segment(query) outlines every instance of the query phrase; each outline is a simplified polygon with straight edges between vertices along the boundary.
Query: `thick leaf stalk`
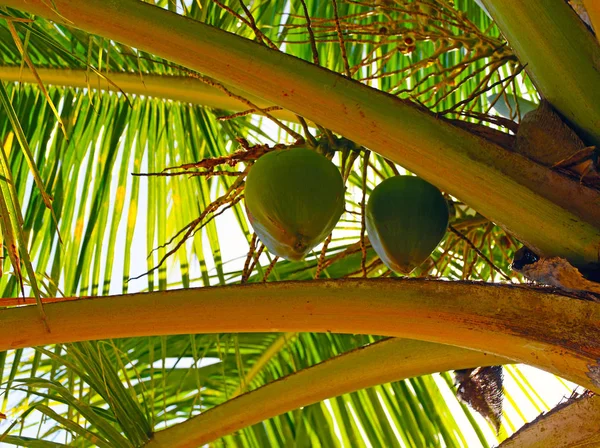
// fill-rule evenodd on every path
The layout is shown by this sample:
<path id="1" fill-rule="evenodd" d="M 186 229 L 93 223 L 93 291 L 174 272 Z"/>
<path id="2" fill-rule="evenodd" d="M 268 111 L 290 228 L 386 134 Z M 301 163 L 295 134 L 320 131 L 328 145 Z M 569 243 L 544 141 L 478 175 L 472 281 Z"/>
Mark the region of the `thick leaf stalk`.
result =
<path id="1" fill-rule="evenodd" d="M 254 391 L 228 401 L 180 424 L 156 433 L 151 441 L 146 444 L 146 448 L 193 448 L 210 442 L 238 430 L 286 412 L 340 395 L 376 385 L 437 372 L 497 363 L 506 363 L 505 359 L 492 356 L 488 354 L 419 341 L 393 338 L 366 346 L 341 355 L 268 384 Z"/>
<path id="2" fill-rule="evenodd" d="M 19 329 L 0 333 L 0 351 L 14 348 L 97 339 L 176 334 L 256 332 L 324 332 L 383 335 L 429 341 L 482 351 L 538 367 L 600 392 L 600 303 L 575 299 L 529 287 L 460 282 L 382 279 L 363 280 L 329 280 L 309 282 L 285 282 L 169 291 L 83 299 L 44 305 L 51 332 L 46 332 L 33 306 L 0 310 L 0 328 Z"/>
<path id="3" fill-rule="evenodd" d="M 122 92 L 128 95 L 143 95 L 149 97 L 166 99 L 234 112 L 248 111 L 248 107 L 234 97 L 191 76 L 162 75 L 127 73 L 112 72 L 101 76 L 94 72 L 81 69 L 64 69 L 38 68 L 36 71 L 44 83 L 59 87 L 66 87 L 94 89 L 117 92 Z M 0 79 L 6 82 L 36 83 L 36 79 L 32 72 L 19 67 L 5 66 L 0 66 Z M 297 121 L 296 115 L 286 110 L 275 110 L 268 113 L 279 119 L 290 121 Z M 254 104 L 261 108 L 273 107 L 273 103 L 268 103 L 257 97 L 244 93 L 244 97 Z M 234 95 L 242 95 L 241 91 L 228 87 Z"/>

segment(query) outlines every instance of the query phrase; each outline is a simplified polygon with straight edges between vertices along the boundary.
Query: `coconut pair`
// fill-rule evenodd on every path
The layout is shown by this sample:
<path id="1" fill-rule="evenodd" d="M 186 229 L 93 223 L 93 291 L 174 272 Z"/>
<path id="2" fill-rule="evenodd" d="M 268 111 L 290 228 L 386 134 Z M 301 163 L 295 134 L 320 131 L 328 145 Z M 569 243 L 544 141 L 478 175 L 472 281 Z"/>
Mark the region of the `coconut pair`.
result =
<path id="1" fill-rule="evenodd" d="M 301 260 L 333 230 L 344 210 L 344 183 L 337 167 L 324 156 L 306 148 L 272 151 L 258 159 L 250 170 L 246 180 L 245 193 L 246 210 L 252 226 L 259 238 L 271 253 L 289 260 Z M 372 246 L 386 266 L 396 272 L 408 274 L 428 257 L 444 236 L 448 223 L 448 210 L 447 203 L 438 189 L 420 178 L 412 176 L 395 176 L 384 181 L 375 188 L 371 194 L 366 209 L 366 227 Z"/>

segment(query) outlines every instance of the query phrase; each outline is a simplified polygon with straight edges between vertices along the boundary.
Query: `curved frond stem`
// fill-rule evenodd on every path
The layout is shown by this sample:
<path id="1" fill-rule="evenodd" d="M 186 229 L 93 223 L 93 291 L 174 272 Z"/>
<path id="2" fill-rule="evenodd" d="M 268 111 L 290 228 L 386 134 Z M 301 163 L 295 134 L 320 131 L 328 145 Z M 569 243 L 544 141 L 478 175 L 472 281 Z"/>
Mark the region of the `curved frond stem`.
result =
<path id="1" fill-rule="evenodd" d="M 228 96 L 222 91 L 192 76 L 185 76 L 146 74 L 142 78 L 136 73 L 114 72 L 99 74 L 81 69 L 68 69 L 36 68 L 37 74 L 44 84 L 60 87 L 86 88 L 159 98 L 201 105 L 206 107 L 243 113 L 248 111 L 248 107 L 232 96 Z M 268 110 L 270 114 L 279 119 L 294 122 L 298 120 L 294 114 L 285 110 L 270 110 L 274 106 L 257 97 L 227 86 L 228 90 L 239 96 L 243 96 L 252 103 L 257 105 L 263 110 Z M 5 82 L 19 82 L 31 84 L 38 84 L 32 71 L 22 70 L 17 66 L 0 66 L 0 78 Z M 254 109 L 252 113 L 261 114 Z"/>
<path id="2" fill-rule="evenodd" d="M 401 279 L 348 279 L 305 282 L 280 282 L 178 290 L 83 299 L 45 305 L 50 332 L 46 332 L 34 306 L 0 310 L 0 327 L 13 330 L 0 333 L 0 351 L 23 347 L 97 339 L 176 334 L 266 332 L 325 332 L 359 334 L 374 334 L 423 340 L 483 351 L 541 368 L 596 391 L 600 391 L 600 304 L 553 293 L 549 289 L 480 283 Z"/>
<path id="3" fill-rule="evenodd" d="M 228 401 L 184 422 L 156 433 L 151 441 L 146 444 L 146 448 L 191 448 L 203 445 L 240 429 L 294 409 L 340 395 L 376 385 L 441 371 L 507 363 L 506 359 L 464 349 L 419 341 L 393 338 L 353 350 L 268 384 L 256 390 Z"/>

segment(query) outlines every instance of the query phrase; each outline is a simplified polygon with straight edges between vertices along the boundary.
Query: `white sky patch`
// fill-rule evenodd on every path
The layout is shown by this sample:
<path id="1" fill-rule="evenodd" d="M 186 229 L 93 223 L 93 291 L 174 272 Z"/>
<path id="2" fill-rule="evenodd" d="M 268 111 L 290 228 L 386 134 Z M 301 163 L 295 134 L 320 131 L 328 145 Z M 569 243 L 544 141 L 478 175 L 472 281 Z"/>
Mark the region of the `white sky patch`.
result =
<path id="1" fill-rule="evenodd" d="M 328 399 L 329 400 L 324 400 L 324 404 L 331 417 L 331 421 L 333 422 L 333 426 L 334 432 L 339 442 L 342 447 L 345 447 L 342 435 L 341 430 L 338 423 L 338 419 L 337 419 L 330 400 Z"/>
<path id="2" fill-rule="evenodd" d="M 195 367 L 200 368 L 209 366 L 215 364 L 222 362 L 219 358 L 213 357 L 208 357 L 202 358 L 197 361 L 197 365 L 193 357 L 188 357 L 180 358 L 170 357 L 168 358 L 162 359 L 155 361 L 152 365 L 153 368 L 158 369 L 174 369 L 172 368 L 181 369 L 187 369 Z"/>

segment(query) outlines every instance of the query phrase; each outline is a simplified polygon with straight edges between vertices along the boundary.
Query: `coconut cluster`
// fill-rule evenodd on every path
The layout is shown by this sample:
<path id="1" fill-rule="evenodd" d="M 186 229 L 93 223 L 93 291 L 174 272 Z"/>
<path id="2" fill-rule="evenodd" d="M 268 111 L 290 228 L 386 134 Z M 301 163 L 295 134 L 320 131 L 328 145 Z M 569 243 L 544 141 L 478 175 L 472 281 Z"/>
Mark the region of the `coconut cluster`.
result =
<path id="1" fill-rule="evenodd" d="M 323 155 L 306 148 L 296 148 L 270 152 L 259 158 L 249 172 L 245 188 L 245 205 L 250 222 L 258 237 L 272 254 L 290 260 L 301 260 L 333 230 L 344 210 L 344 182 L 337 167 Z M 366 209 L 366 227 L 372 246 L 386 266 L 396 272 L 408 274 L 428 257 L 444 236 L 448 223 L 448 209 L 446 201 L 438 189 L 420 178 L 412 176 L 395 176 L 384 181 L 375 188 L 371 194 Z"/>

